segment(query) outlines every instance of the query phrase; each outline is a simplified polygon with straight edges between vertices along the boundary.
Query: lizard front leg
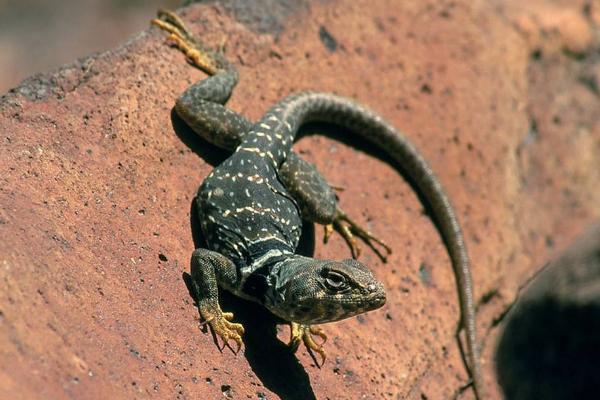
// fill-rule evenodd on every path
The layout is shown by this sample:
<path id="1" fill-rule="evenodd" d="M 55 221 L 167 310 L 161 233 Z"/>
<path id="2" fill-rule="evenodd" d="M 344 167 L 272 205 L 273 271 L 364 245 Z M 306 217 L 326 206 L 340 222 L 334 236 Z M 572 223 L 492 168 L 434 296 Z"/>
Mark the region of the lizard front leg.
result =
<path id="1" fill-rule="evenodd" d="M 206 249 L 198 249 L 193 252 L 192 259 L 191 273 L 192 279 L 192 285 L 200 313 L 205 322 L 210 325 L 214 334 L 219 336 L 223 341 L 223 347 L 228 346 L 235 354 L 240 350 L 243 342 L 241 336 L 244 332 L 244 328 L 242 324 L 231 322 L 233 318 L 233 313 L 222 311 L 218 302 L 218 282 L 225 286 L 234 287 L 237 280 L 236 268 L 232 261 L 220 254 Z M 229 340 L 233 340 L 237 344 L 237 349 L 233 350 L 229 345 Z"/>
<path id="2" fill-rule="evenodd" d="M 304 343 L 319 368 L 323 366 L 326 360 L 326 356 L 323 347 L 327 339 L 327 335 L 319 328 L 306 324 L 302 324 L 294 322 L 290 322 L 290 331 L 291 335 L 289 345 L 292 350 L 296 352 L 301 341 Z M 317 361 L 312 352 L 313 350 L 321 356 L 321 364 Z M 313 336 L 319 336 L 322 340 L 321 344 L 316 343 Z"/>

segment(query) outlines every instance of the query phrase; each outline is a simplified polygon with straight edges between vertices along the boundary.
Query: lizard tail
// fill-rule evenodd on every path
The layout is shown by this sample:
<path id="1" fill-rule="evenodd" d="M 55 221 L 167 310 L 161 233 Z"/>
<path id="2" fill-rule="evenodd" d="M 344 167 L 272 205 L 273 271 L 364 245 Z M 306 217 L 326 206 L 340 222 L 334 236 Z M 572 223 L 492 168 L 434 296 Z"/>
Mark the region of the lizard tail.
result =
<path id="1" fill-rule="evenodd" d="M 312 121 L 333 123 L 341 126 L 372 143 L 381 149 L 396 162 L 403 175 L 409 180 L 431 210 L 433 219 L 443 238 L 451 259 L 458 289 L 458 294 L 461 313 L 460 325 L 464 328 L 466 335 L 468 369 L 470 373 L 474 390 L 477 398 L 481 399 L 483 395 L 483 382 L 480 370 L 476 328 L 476 317 L 470 263 L 462 232 L 455 212 L 441 184 L 432 169 L 408 139 L 379 115 L 347 98 L 325 93 L 303 92 L 289 96 L 276 105 L 276 110 L 287 109 L 281 120 L 282 126 L 287 125 L 291 132 L 296 132 L 301 124 Z M 284 107 L 293 103 L 293 107 Z"/>

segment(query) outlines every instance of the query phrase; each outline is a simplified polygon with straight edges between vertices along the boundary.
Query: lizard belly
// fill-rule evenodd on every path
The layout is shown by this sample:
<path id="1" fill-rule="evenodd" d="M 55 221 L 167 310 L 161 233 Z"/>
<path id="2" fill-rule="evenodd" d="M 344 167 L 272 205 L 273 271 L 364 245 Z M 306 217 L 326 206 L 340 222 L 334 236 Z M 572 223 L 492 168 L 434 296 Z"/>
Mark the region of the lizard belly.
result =
<path id="1" fill-rule="evenodd" d="M 228 257 L 238 265 L 249 266 L 279 243 L 282 249 L 293 252 L 298 244 L 301 228 L 301 220 L 297 204 L 279 181 L 274 167 L 258 156 L 244 152 L 237 152 L 216 168 L 199 187 L 197 202 L 202 230 L 209 248 Z M 260 242 L 269 243 L 269 246 L 261 246 Z"/>

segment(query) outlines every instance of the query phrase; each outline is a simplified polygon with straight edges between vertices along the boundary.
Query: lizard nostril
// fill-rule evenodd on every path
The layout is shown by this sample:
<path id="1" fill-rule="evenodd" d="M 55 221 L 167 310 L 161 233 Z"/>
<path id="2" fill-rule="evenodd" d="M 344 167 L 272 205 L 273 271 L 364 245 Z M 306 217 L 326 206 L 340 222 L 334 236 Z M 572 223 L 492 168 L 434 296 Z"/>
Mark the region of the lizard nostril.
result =
<path id="1" fill-rule="evenodd" d="M 367 290 L 371 293 L 373 293 L 377 291 L 377 285 L 373 284 L 370 284 L 367 286 Z"/>

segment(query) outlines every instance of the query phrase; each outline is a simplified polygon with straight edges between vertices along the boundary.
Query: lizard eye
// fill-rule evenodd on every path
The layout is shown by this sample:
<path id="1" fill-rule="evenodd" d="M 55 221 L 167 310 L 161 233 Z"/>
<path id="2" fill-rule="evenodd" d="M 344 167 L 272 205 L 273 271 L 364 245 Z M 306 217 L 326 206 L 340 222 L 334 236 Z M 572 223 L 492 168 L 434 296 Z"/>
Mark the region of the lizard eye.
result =
<path id="1" fill-rule="evenodd" d="M 345 276 L 337 272 L 333 271 L 329 271 L 324 276 L 325 280 L 325 284 L 330 290 L 337 291 L 341 291 L 347 287 L 347 281 Z"/>

